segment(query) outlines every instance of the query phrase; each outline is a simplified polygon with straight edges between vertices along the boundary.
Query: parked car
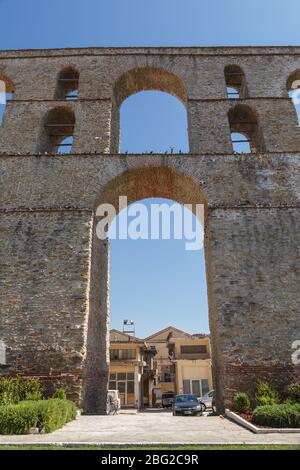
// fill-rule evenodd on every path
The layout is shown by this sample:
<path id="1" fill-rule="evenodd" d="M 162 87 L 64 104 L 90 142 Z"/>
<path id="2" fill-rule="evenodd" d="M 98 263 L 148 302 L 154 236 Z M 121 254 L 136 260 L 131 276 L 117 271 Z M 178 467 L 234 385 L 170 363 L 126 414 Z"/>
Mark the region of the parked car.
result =
<path id="1" fill-rule="evenodd" d="M 173 406 L 174 398 L 175 396 L 173 392 L 169 392 L 167 393 L 163 393 L 162 396 L 162 407 L 165 408 L 171 407 Z"/>
<path id="2" fill-rule="evenodd" d="M 200 416 L 202 413 L 202 407 L 198 400 L 197 396 L 192 394 L 182 394 L 180 395 L 176 395 L 173 405 L 173 414 L 174 416 L 181 415 L 195 415 Z"/>
<path id="3" fill-rule="evenodd" d="M 119 390 L 108 390 L 107 394 L 107 398 L 109 401 L 109 402 L 113 403 L 118 412 L 121 408 L 121 401 L 120 397 Z"/>
<path id="4" fill-rule="evenodd" d="M 198 399 L 199 402 L 203 403 L 205 407 L 204 412 L 206 409 L 207 408 L 213 408 L 213 402 L 214 394 L 214 390 L 210 390 L 210 391 Z"/>

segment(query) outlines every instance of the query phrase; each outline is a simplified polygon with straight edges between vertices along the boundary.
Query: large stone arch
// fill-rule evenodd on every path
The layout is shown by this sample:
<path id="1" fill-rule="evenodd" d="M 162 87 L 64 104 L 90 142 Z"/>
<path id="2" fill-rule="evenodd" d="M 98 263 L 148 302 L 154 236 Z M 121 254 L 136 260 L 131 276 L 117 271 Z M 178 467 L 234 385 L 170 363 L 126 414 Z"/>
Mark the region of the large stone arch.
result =
<path id="1" fill-rule="evenodd" d="M 84 378 L 84 393 L 83 397 L 84 409 L 86 413 L 104 413 L 106 404 L 105 400 L 108 379 L 109 357 L 109 240 L 101 241 L 96 236 L 97 220 L 94 216 L 93 236 L 91 250 L 91 267 L 89 301 L 89 314 L 87 330 L 87 351 Z M 205 207 L 203 213 L 207 213 L 207 201 L 203 189 L 189 176 L 182 172 L 170 167 L 147 166 L 126 171 L 110 180 L 99 194 L 97 198 L 94 210 L 94 215 L 99 204 L 113 204 L 118 213 L 119 196 L 126 196 L 129 204 L 142 199 L 156 197 L 171 199 L 182 204 L 192 204 L 194 213 L 197 205 L 201 204 Z M 222 358 L 219 349 L 219 335 L 217 325 L 210 269 L 209 228 L 209 218 L 205 217 L 204 225 L 205 229 L 205 245 L 207 280 L 209 304 L 209 320 L 212 337 L 212 348 L 214 385 L 217 392 L 218 410 L 223 410 Z"/>

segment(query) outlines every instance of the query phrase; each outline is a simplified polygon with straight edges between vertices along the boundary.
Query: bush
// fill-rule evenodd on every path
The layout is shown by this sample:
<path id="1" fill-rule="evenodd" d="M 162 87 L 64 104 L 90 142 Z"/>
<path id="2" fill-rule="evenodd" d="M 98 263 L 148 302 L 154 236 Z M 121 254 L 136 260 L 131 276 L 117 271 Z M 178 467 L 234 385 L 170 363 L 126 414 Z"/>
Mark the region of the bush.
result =
<path id="1" fill-rule="evenodd" d="M 53 398 L 55 398 L 65 400 L 67 399 L 67 395 L 66 390 L 65 388 L 60 388 L 56 389 L 52 397 Z"/>
<path id="2" fill-rule="evenodd" d="M 240 392 L 242 393 L 237 393 L 234 398 L 233 401 L 234 410 L 240 413 L 246 413 L 250 408 L 250 400 L 248 394 L 246 393 Z"/>
<path id="3" fill-rule="evenodd" d="M 19 377 L 15 378 L 4 378 L 0 378 L 0 406 L 2 405 L 15 404 L 21 401 L 28 400 L 42 400 L 42 386 L 40 382 L 36 379 L 26 380 L 21 380 Z"/>
<path id="4" fill-rule="evenodd" d="M 19 400 L 19 379 L 14 379 L 8 378 L 2 377 L 4 378 L 0 378 L 0 406 L 3 405 L 7 405 L 13 403 L 17 403 Z"/>
<path id="5" fill-rule="evenodd" d="M 264 382 L 259 382 L 257 386 L 255 397 L 256 406 L 259 406 L 274 405 L 279 403 L 279 396 L 278 392 L 271 387 L 268 383 Z"/>
<path id="6" fill-rule="evenodd" d="M 74 403 L 68 400 L 52 399 L 47 400 L 35 401 L 23 401 L 18 403 L 0 407 L 0 434 L 27 434 L 31 428 L 37 428 L 48 433 L 60 428 L 69 421 L 75 419 L 77 411 Z"/>
<path id="7" fill-rule="evenodd" d="M 293 402 L 300 403 L 300 383 L 294 383 L 288 386 L 288 390 L 289 400 L 290 398 Z"/>
<path id="8" fill-rule="evenodd" d="M 253 415 L 253 422 L 259 425 L 272 427 L 277 428 L 300 428 L 300 404 L 282 404 L 278 405 L 259 406 L 255 409 Z"/>

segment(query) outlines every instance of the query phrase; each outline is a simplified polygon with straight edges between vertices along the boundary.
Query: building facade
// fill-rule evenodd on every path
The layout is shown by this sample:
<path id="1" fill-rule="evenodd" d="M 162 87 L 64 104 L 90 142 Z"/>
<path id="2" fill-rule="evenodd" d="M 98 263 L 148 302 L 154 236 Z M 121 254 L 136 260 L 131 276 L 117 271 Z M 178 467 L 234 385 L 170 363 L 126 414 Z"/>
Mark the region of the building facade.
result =
<path id="1" fill-rule="evenodd" d="M 175 367 L 175 389 L 177 394 L 186 393 L 191 393 L 200 397 L 204 395 L 213 388 L 210 337 L 207 335 L 175 335 L 169 337 L 167 343 L 171 360 Z"/>
<path id="2" fill-rule="evenodd" d="M 145 341 L 133 336 L 114 329 L 110 331 L 110 355 L 109 384 L 108 388 L 111 390 L 119 390 L 122 407 L 133 407 L 138 409 L 152 405 L 152 391 L 155 384 L 156 374 L 153 365 L 153 358 L 156 353 L 155 348 L 151 348 Z"/>
<path id="3" fill-rule="evenodd" d="M 178 329 L 174 327 L 170 326 L 147 337 L 146 340 L 149 345 L 155 347 L 157 353 L 154 359 L 154 366 L 157 370 L 158 379 L 154 391 L 154 396 L 159 404 L 163 394 L 171 392 L 175 394 L 186 393 L 193 393 L 200 397 L 213 388 L 212 377 L 212 368 L 210 338 L 208 335 L 193 335 Z"/>

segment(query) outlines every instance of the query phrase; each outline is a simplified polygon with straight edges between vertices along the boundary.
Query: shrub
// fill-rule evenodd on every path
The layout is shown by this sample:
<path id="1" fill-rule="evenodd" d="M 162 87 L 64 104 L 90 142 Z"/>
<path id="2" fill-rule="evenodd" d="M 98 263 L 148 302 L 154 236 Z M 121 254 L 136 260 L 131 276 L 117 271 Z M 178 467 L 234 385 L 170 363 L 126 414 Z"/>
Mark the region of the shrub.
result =
<path id="1" fill-rule="evenodd" d="M 288 386 L 288 392 L 289 398 L 293 401 L 297 403 L 300 403 L 300 383 L 294 383 Z"/>
<path id="2" fill-rule="evenodd" d="M 35 379 L 30 379 L 32 380 L 27 380 L 19 381 L 20 385 L 20 389 L 19 396 L 20 401 L 26 400 L 37 401 L 42 399 L 42 386 L 39 380 Z"/>
<path id="3" fill-rule="evenodd" d="M 0 434 L 27 434 L 31 427 L 37 427 L 38 418 L 37 407 L 32 405 L 32 403 L 39 403 L 37 402 L 21 402 L 17 404 L 12 404 L 5 406 L 0 407 Z"/>
<path id="4" fill-rule="evenodd" d="M 255 409 L 253 415 L 253 422 L 259 425 L 272 427 L 277 428 L 300 428 L 300 404 L 280 404 L 278 405 L 274 405 L 260 406 Z"/>
<path id="5" fill-rule="evenodd" d="M 20 381 L 17 377 L 17 379 L 14 379 L 3 377 L 1 378 L 0 379 L 0 406 L 2 405 L 6 405 L 14 403 L 16 403 L 19 401 L 19 397 Z"/>
<path id="6" fill-rule="evenodd" d="M 256 406 L 259 406 L 274 405 L 279 403 L 279 396 L 278 392 L 271 387 L 268 383 L 264 382 L 259 382 L 257 386 L 255 397 Z"/>
<path id="7" fill-rule="evenodd" d="M 21 401 L 28 400 L 42 400 L 42 388 L 41 384 L 38 380 L 34 379 L 28 380 L 21 380 L 19 377 L 15 378 L 0 378 L 0 406 L 2 405 L 15 404 Z"/>
<path id="8" fill-rule="evenodd" d="M 65 400 L 67 399 L 67 395 L 66 390 L 65 388 L 59 388 L 57 389 L 56 389 L 52 397 L 52 398 L 56 398 L 60 399 Z"/>
<path id="9" fill-rule="evenodd" d="M 74 403 L 68 400 L 58 399 L 50 399 L 39 402 L 38 419 L 38 423 L 37 427 L 40 429 L 43 429 L 48 433 L 60 428 L 65 424 L 70 421 L 76 418 L 77 411 Z"/>
<path id="10" fill-rule="evenodd" d="M 35 401 L 23 401 L 18 403 L 0 407 L 0 434 L 27 434 L 32 427 L 45 430 L 48 433 L 60 428 L 66 423 L 76 418 L 76 408 L 74 403 L 68 400 L 52 399 L 47 400 Z"/>
<path id="11" fill-rule="evenodd" d="M 250 400 L 248 394 L 246 393 L 240 392 L 242 393 L 237 393 L 234 398 L 233 401 L 234 410 L 240 413 L 246 413 L 250 408 Z"/>

